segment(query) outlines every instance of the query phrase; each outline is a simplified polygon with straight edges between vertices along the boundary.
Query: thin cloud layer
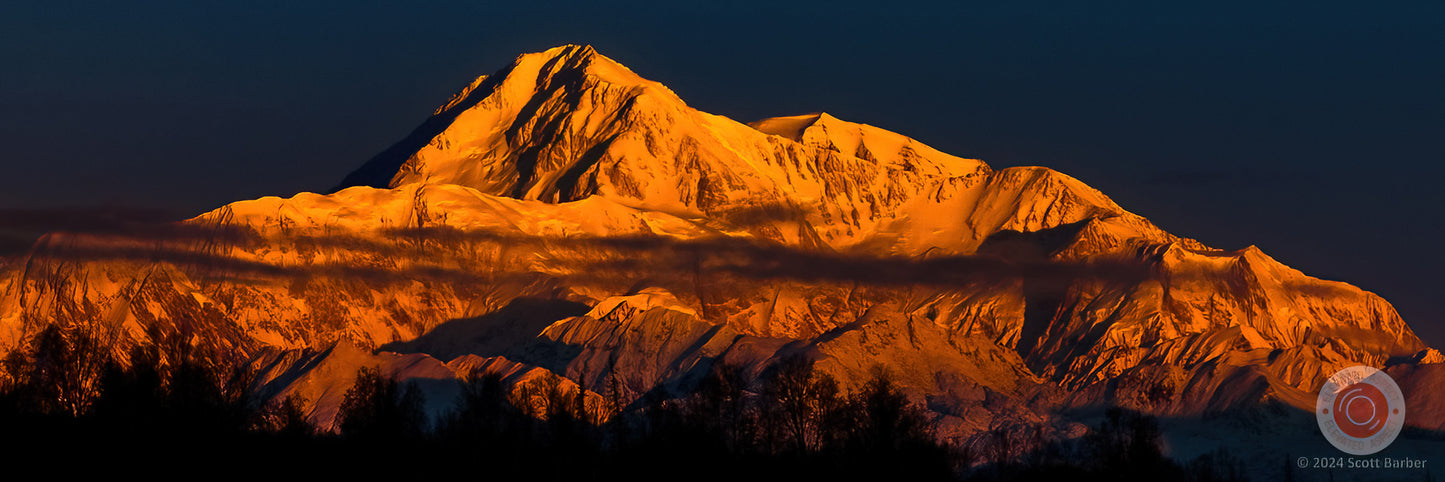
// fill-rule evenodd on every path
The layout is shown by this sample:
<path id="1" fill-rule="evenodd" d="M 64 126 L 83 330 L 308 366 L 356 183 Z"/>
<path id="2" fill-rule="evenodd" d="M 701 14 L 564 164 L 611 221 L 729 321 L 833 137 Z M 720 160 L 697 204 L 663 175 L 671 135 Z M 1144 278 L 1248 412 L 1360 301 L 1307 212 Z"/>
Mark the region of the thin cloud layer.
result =
<path id="1" fill-rule="evenodd" d="M 270 238 L 244 226 L 208 226 L 190 223 L 155 224 L 121 234 L 108 227 L 82 235 L 57 235 L 42 240 L 32 253 L 36 258 L 81 262 L 115 260 L 172 264 L 212 276 L 251 278 L 260 277 L 330 276 L 384 283 L 418 279 L 449 282 L 479 282 L 528 270 L 527 256 L 546 256 L 549 274 L 581 281 L 613 277 L 641 277 L 673 274 L 722 273 L 760 281 L 777 279 L 853 283 L 880 286 L 929 285 L 952 288 L 1018 281 L 1063 285 L 1085 278 L 1133 284 L 1151 277 L 1150 267 L 1134 260 L 1055 261 L 1013 261 L 988 255 L 943 256 L 917 258 L 813 251 L 743 238 L 723 237 L 680 239 L 658 236 L 535 236 L 492 230 L 463 230 L 447 227 L 403 228 L 380 231 L 380 236 L 351 233 L 324 235 L 299 234 Z M 276 260 L 250 254 L 250 248 L 265 245 L 341 253 L 325 258 L 339 261 L 308 262 L 296 259 Z M 457 248 L 469 244 L 499 248 L 504 254 L 481 256 Z M 362 257 L 379 262 L 349 262 Z"/>

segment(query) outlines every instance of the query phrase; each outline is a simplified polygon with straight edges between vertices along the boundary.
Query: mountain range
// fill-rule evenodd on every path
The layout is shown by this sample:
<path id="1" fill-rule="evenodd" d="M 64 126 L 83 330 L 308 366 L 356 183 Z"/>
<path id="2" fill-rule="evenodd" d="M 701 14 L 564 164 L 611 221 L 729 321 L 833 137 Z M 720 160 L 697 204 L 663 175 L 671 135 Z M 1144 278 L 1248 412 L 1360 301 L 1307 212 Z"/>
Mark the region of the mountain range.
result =
<path id="1" fill-rule="evenodd" d="M 986 433 L 1043 427 L 1057 436 L 1077 436 L 1090 408 L 1118 405 L 1180 420 L 1260 410 L 1311 412 L 1324 378 L 1352 364 L 1387 369 L 1405 391 L 1412 428 L 1445 431 L 1445 403 L 1427 397 L 1445 386 L 1445 356 L 1424 344 L 1386 300 L 1346 283 L 1316 279 L 1280 263 L 1254 246 L 1229 251 L 1171 234 L 1074 178 L 1040 166 L 1003 168 L 943 153 L 905 135 L 819 113 L 742 122 L 692 109 L 673 92 L 585 46 L 570 45 L 521 56 L 501 70 L 472 81 L 406 137 L 368 161 L 329 192 L 239 201 L 170 226 L 134 233 L 52 232 L 0 267 L 0 352 L 23 347 L 47 324 L 93 333 L 117 356 L 161 333 L 178 334 L 214 363 L 242 363 L 257 375 L 251 389 L 266 400 L 301 394 L 311 423 L 329 428 L 359 368 L 373 366 L 425 389 L 431 413 L 443 413 L 459 389 L 453 380 L 490 372 L 515 390 L 553 375 L 599 399 L 615 382 L 625 403 L 686 395 L 715 365 L 737 365 L 754 382 L 784 358 L 803 356 L 851 390 L 876 370 L 886 370 L 939 427 L 940 437 L 977 444 Z"/>

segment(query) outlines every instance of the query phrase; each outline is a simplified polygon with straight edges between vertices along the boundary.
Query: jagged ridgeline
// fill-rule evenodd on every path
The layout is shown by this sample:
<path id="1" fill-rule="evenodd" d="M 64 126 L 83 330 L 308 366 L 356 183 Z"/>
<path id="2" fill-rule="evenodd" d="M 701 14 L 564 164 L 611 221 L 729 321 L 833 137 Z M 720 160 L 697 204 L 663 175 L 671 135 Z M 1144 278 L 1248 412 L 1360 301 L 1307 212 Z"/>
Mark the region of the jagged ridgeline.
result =
<path id="1" fill-rule="evenodd" d="M 257 376 L 250 389 L 263 399 L 305 398 L 310 422 L 329 429 L 358 370 L 369 367 L 427 390 L 427 411 L 443 413 L 460 390 L 454 379 L 491 374 L 515 391 L 548 379 L 600 400 L 609 389 L 633 409 L 645 398 L 685 397 L 711 370 L 730 365 L 754 385 L 780 360 L 800 356 L 853 392 L 882 367 L 946 438 L 967 441 L 1016 427 L 1043 427 L 1064 437 L 1080 428 L 1057 414 L 1078 407 L 1121 405 L 1150 413 L 1184 416 L 1270 404 L 1311 410 L 1322 379 L 1347 365 L 1391 366 L 1404 385 L 1439 383 L 1441 356 L 1423 344 L 1385 300 L 1347 284 L 1316 279 L 1281 264 L 1252 246 L 1230 252 L 1170 234 L 1074 178 L 1043 167 L 990 168 L 985 162 L 945 154 L 900 134 L 820 113 L 743 123 L 692 109 L 668 89 L 585 47 L 566 46 L 519 57 L 499 72 L 476 79 L 403 140 L 367 162 L 332 192 L 241 201 L 177 224 L 138 233 L 52 233 L 6 265 L 0 280 L 0 350 L 25 352 L 47 325 L 93 334 L 117 358 L 157 337 L 185 340 L 215 366 L 243 364 Z M 1413 397 L 1411 425 L 1442 429 L 1445 410 L 1415 411 L 1428 401 Z"/>

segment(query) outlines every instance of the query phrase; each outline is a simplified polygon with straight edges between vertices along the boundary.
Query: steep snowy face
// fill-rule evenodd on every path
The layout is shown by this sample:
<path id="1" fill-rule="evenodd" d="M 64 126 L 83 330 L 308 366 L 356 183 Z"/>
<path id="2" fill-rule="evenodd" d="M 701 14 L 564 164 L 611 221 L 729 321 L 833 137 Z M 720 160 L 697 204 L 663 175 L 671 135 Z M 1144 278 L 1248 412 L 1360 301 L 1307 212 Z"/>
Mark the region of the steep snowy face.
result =
<path id="1" fill-rule="evenodd" d="M 1283 265 L 1253 247 L 1233 252 L 1191 250 L 1174 244 L 1141 245 L 1135 253 L 1154 262 L 1155 276 L 1136 284 L 1078 283 L 1055 293 L 1035 292 L 1032 297 L 1042 309 L 1036 319 L 1025 321 L 1025 334 L 1018 344 L 1033 370 L 1075 388 L 1113 379 L 1142 366 L 1194 367 L 1204 363 L 1225 363 L 1234 354 L 1266 354 L 1306 348 L 1308 353 L 1293 358 L 1292 363 L 1270 368 L 1293 370 L 1290 375 L 1279 375 L 1283 385 L 1307 392 L 1322 378 L 1350 364 L 1384 365 L 1391 357 L 1409 357 L 1426 348 L 1388 303 L 1375 295 L 1346 284 L 1314 279 Z"/>
<path id="2" fill-rule="evenodd" d="M 348 177 L 349 184 L 374 184 L 384 176 L 387 188 L 416 183 L 459 184 L 493 195 L 560 203 L 599 195 L 633 207 L 711 219 L 720 229 L 751 234 L 785 244 L 910 255 L 931 251 L 970 253 L 986 237 L 1001 229 L 1034 230 L 1103 215 L 1128 214 L 1102 194 L 1062 174 L 1038 167 L 993 172 L 984 162 L 947 155 L 910 138 L 876 127 L 842 121 L 826 113 L 766 119 L 747 125 L 692 109 L 664 86 L 642 78 L 588 47 L 567 46 L 520 57 L 505 69 L 475 81 L 446 104 L 411 136 Z"/>
<path id="3" fill-rule="evenodd" d="M 599 160 L 602 151 L 591 151 L 599 144 L 607 145 L 637 124 L 662 121 L 677 115 L 682 102 L 662 85 L 644 80 L 622 66 L 596 53 L 589 47 L 567 46 L 519 57 L 512 65 L 492 77 L 480 79 L 437 111 L 439 116 L 454 116 L 446 129 L 432 138 L 428 144 L 415 152 L 390 179 L 390 188 L 413 183 L 443 183 L 469 186 L 488 193 L 526 199 L 542 199 L 556 202 L 578 199 L 594 192 L 597 186 L 581 184 L 580 175 Z"/>

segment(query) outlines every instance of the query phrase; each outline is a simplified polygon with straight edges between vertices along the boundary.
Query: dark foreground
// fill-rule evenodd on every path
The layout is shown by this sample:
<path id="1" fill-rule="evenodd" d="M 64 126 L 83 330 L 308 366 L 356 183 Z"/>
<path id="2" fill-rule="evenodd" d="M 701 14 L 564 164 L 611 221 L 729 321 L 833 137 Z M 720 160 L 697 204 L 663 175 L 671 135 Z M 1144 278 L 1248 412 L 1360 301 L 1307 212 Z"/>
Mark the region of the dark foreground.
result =
<path id="1" fill-rule="evenodd" d="M 791 359 L 772 368 L 763 387 L 746 387 L 737 368 L 718 366 L 685 398 L 654 392 L 624 407 L 614 395 L 589 399 L 551 378 L 509 391 L 497 377 L 479 377 L 467 382 L 451 414 L 429 421 L 419 391 L 364 369 L 343 402 L 337 431 L 319 431 L 307 423 L 301 400 L 287 399 L 265 405 L 251 398 L 252 387 L 244 371 L 207 364 L 182 342 L 137 347 L 124 362 L 96 355 L 95 344 L 52 327 L 5 359 L 0 383 L 0 431 L 11 446 L 0 457 L 13 468 L 40 467 L 50 474 L 70 476 L 140 474 L 161 478 L 357 477 L 365 481 L 394 477 L 458 477 L 462 480 L 570 480 L 598 478 L 644 480 L 1244 480 L 1239 464 L 1225 454 L 1211 454 L 1181 466 L 1160 454 L 1157 422 L 1146 416 L 1115 409 L 1084 440 L 1038 444 L 1030 450 L 1013 449 L 1007 439 L 991 444 L 946 444 L 938 442 L 927 419 L 881 371 L 854 393 L 843 393 L 836 381 L 815 372 L 805 359 Z"/>

